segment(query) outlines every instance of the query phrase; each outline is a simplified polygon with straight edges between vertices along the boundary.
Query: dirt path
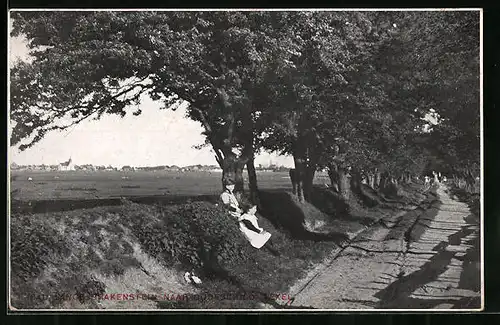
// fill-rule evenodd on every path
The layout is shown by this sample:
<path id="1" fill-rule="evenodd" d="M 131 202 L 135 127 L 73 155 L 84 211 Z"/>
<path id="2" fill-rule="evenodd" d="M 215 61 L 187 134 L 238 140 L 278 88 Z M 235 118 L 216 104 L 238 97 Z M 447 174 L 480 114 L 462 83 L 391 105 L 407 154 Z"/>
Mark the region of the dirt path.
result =
<path id="1" fill-rule="evenodd" d="M 416 213 L 394 216 L 358 235 L 349 246 L 337 252 L 332 259 L 310 272 L 309 276 L 295 284 L 290 290 L 290 295 L 294 297 L 292 308 L 310 307 L 322 309 L 370 309 L 374 308 L 405 309 L 426 309 L 430 308 L 447 309 L 453 308 L 476 309 L 481 308 L 480 291 L 479 226 L 478 221 L 472 218 L 467 205 L 450 198 L 445 187 L 441 186 L 437 191 L 441 204 L 435 216 L 421 210 Z"/>

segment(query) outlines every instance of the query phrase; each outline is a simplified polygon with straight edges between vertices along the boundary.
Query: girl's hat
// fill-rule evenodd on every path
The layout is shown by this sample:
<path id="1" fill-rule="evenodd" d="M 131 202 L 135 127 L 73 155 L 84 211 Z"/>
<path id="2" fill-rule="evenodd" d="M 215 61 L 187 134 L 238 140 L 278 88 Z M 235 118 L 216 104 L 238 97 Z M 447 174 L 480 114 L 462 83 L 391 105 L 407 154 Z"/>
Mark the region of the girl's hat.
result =
<path id="1" fill-rule="evenodd" d="M 230 179 L 226 179 L 224 182 L 224 185 L 235 185 L 235 182 L 234 181 Z"/>

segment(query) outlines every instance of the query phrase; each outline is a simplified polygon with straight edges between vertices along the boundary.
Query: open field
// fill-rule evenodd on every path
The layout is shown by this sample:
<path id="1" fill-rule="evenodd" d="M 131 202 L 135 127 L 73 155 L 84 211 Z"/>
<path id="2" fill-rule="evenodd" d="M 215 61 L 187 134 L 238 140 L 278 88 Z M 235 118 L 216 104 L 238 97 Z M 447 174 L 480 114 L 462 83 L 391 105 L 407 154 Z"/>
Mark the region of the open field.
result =
<path id="1" fill-rule="evenodd" d="M 12 194 L 12 199 L 24 201 L 62 199 L 88 199 L 162 195 L 173 196 L 180 195 L 184 196 L 215 195 L 221 192 L 221 173 L 215 172 L 202 172 L 144 171 L 128 172 L 98 171 L 94 172 L 76 171 L 53 172 L 37 171 L 11 171 L 11 179 L 10 190 Z M 257 172 L 259 188 L 264 189 L 291 189 L 291 183 L 287 172 Z M 328 175 L 321 173 L 315 177 L 315 184 L 329 184 Z M 31 177 L 32 181 L 27 180 Z"/>

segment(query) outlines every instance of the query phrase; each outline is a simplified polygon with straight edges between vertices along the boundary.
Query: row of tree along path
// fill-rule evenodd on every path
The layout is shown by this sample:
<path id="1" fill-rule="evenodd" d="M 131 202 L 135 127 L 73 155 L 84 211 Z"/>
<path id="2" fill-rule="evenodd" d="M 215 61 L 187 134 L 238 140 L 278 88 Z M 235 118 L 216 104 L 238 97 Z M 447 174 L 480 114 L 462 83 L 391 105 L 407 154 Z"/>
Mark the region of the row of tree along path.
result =
<path id="1" fill-rule="evenodd" d="M 426 210 L 412 211 L 402 216 L 396 215 L 357 235 L 347 247 L 339 249 L 334 258 L 291 288 L 291 294 L 294 298 L 292 306 L 309 306 L 322 309 L 369 309 L 373 308 L 414 309 L 425 309 L 429 308 L 448 309 L 456 308 L 477 309 L 481 308 L 481 276 L 479 254 L 479 221 L 472 216 L 466 204 L 450 198 L 445 186 L 440 186 L 437 191 L 439 200 Z"/>
<path id="2" fill-rule="evenodd" d="M 188 116 L 203 126 L 207 146 L 212 148 L 217 162 L 223 170 L 222 179 L 229 178 L 236 182 L 236 192 L 244 189 L 243 168 L 247 169 L 251 199 L 258 204 L 258 186 L 253 158 L 263 150 L 293 155 L 299 184 L 299 197 L 308 200 L 316 170 L 327 168 L 334 186 L 346 199 L 364 177 L 373 188 L 382 189 L 435 170 L 464 181 L 470 186 L 479 174 L 480 127 L 479 108 L 480 89 L 479 74 L 479 11 L 444 11 L 414 12 L 265 11 L 165 12 L 145 11 L 111 12 L 24 11 L 11 13 L 13 24 L 12 36 L 25 37 L 29 48 L 30 60 L 15 62 L 10 71 L 10 116 L 12 123 L 11 144 L 24 151 L 53 131 L 68 129 L 85 120 L 97 119 L 106 114 L 141 114 L 143 107 L 139 104 L 148 97 L 169 110 L 187 102 Z"/>

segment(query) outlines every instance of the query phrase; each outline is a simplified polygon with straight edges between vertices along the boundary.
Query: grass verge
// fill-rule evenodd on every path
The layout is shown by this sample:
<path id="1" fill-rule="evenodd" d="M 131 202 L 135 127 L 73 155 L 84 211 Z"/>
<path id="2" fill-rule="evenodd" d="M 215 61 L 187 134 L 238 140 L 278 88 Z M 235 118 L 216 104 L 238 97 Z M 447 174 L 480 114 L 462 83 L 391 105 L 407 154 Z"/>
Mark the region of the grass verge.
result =
<path id="1" fill-rule="evenodd" d="M 282 254 L 278 258 L 264 249 L 256 250 L 243 238 L 233 218 L 220 207 L 208 202 L 192 202 L 174 205 L 155 205 L 139 204 L 124 200 L 120 206 L 102 207 L 61 212 L 31 214 L 19 213 L 11 215 L 11 305 L 17 309 L 48 308 L 107 308 L 147 309 L 164 308 L 210 309 L 257 308 L 262 301 L 276 306 L 276 294 L 284 294 L 291 285 L 316 263 L 321 262 L 337 245 L 338 238 L 301 237 L 285 226 L 287 218 L 323 218 L 339 233 L 344 235 L 358 227 L 364 227 L 364 221 L 378 218 L 397 209 L 367 208 L 356 202 L 339 203 L 320 209 L 313 205 L 300 206 L 284 192 L 283 202 L 264 194 L 263 201 L 269 200 L 282 211 L 262 210 L 269 219 L 259 217 L 259 224 L 272 234 L 273 247 Z M 196 287 L 186 284 L 183 278 L 184 271 L 197 271 L 204 283 Z M 110 294 L 147 294 L 145 299 L 105 299 Z M 173 295 L 183 299 L 170 299 Z"/>

